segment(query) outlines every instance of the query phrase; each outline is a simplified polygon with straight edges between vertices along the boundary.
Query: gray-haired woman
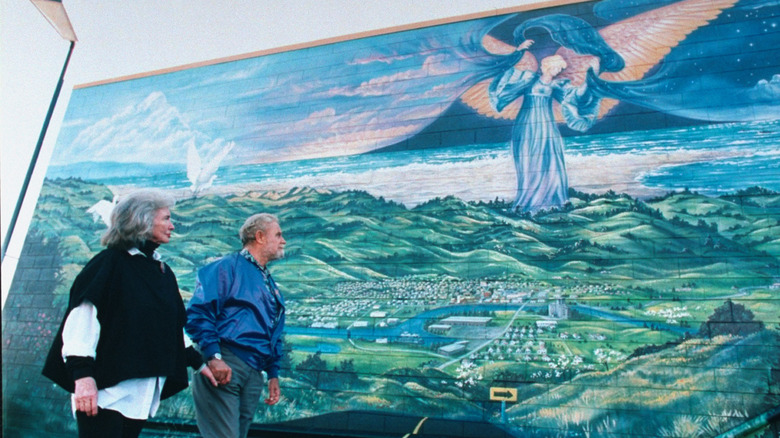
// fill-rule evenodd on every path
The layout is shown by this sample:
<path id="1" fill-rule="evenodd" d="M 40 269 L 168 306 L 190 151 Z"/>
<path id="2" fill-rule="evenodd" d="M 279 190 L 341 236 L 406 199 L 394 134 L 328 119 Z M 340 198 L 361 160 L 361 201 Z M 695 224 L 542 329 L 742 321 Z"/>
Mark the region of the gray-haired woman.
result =
<path id="1" fill-rule="evenodd" d="M 187 365 L 200 369 L 210 380 L 214 378 L 194 348 L 185 346 L 184 327 L 186 316 L 175 275 L 161 259 L 156 249 L 169 241 L 173 230 L 170 209 L 174 204 L 174 199 L 158 191 L 142 191 L 131 194 L 119 202 L 112 211 L 110 226 L 101 241 L 107 248 L 92 258 L 78 275 L 72 285 L 67 312 L 47 358 L 43 374 L 72 394 L 72 407 L 77 420 L 80 437 L 137 437 L 148 418 L 156 413 L 161 401 L 188 386 Z"/>

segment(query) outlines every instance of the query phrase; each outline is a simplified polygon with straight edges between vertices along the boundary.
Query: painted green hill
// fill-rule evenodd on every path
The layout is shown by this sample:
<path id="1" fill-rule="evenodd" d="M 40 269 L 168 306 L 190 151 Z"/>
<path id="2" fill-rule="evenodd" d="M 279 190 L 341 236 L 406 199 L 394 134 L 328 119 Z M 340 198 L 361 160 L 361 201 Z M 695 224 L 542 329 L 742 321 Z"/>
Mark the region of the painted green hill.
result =
<path id="1" fill-rule="evenodd" d="M 529 436 L 554 436 L 543 431 L 566 430 L 581 434 L 576 436 L 600 436 L 608 431 L 611 436 L 624 434 L 648 436 L 716 436 L 761 414 L 776 406 L 778 402 L 777 390 L 780 378 L 774 370 L 780 363 L 779 349 L 780 335 L 777 331 L 763 331 L 747 337 L 719 337 L 708 341 L 692 340 L 658 353 L 633 359 L 607 372 L 592 373 L 579 376 L 566 383 L 524 400 L 509 409 L 511 424 L 535 432 Z M 750 396 L 743 396 L 745 391 L 756 392 Z"/>
<path id="2" fill-rule="evenodd" d="M 747 281 L 757 284 L 768 284 L 777 271 L 778 199 L 761 192 L 762 205 L 743 194 L 741 205 L 727 198 L 714 199 L 692 193 L 673 194 L 647 203 L 613 193 L 597 196 L 573 192 L 572 204 L 566 209 L 532 215 L 515 215 L 502 203 L 466 203 L 453 197 L 432 200 L 411 209 L 358 191 L 340 192 L 295 188 L 285 192 L 257 192 L 224 197 L 210 196 L 180 200 L 174 211 L 175 237 L 162 249 L 179 276 L 182 289 L 191 290 L 196 268 L 239 247 L 237 229 L 246 217 L 260 211 L 272 211 L 281 218 L 288 243 L 286 259 L 277 263 L 276 275 L 292 296 L 324 288 L 341 281 L 361 281 L 410 276 L 440 275 L 463 279 L 516 277 L 542 281 L 571 280 L 599 282 L 614 281 L 665 288 L 692 281 L 722 290 Z M 36 213 L 35 229 L 44 234 L 55 233 L 63 240 L 66 263 L 83 263 L 99 249 L 98 242 L 104 226 L 85 211 L 98 200 L 112 197 L 107 188 L 74 179 L 46 181 Z"/>
<path id="3" fill-rule="evenodd" d="M 739 191 L 733 194 L 716 198 L 704 198 L 688 191 L 668 194 L 663 197 L 648 201 L 648 205 L 660 210 L 666 218 L 676 221 L 682 221 L 698 227 L 709 227 L 721 236 L 776 256 L 780 251 L 780 194 L 761 188 L 755 187 Z M 715 238 L 711 241 L 713 246 L 722 243 Z"/>
<path id="4" fill-rule="evenodd" d="M 196 268 L 240 247 L 236 231 L 248 215 L 267 210 L 280 217 L 287 241 L 287 257 L 271 266 L 277 281 L 282 285 L 294 317 L 326 314 L 345 300 L 354 300 L 341 287 L 350 284 L 380 284 L 382 305 L 393 306 L 391 299 L 414 284 L 452 282 L 467 292 L 489 284 L 523 284 L 529 290 L 576 295 L 579 302 L 606 312 L 661 324 L 665 317 L 650 314 L 690 305 L 685 322 L 696 328 L 727 297 L 744 297 L 749 306 L 770 328 L 776 325 L 777 301 L 771 295 L 780 264 L 778 261 L 778 195 L 758 189 L 712 199 L 688 191 L 642 202 L 613 192 L 596 196 L 572 191 L 572 202 L 560 211 L 513 214 L 505 202 L 468 203 L 452 197 L 431 200 L 412 209 L 359 191 L 335 192 L 309 188 L 180 199 L 173 211 L 176 230 L 172 242 L 160 249 L 174 269 L 185 297 L 192 290 Z M 571 431 L 575 437 L 618 432 L 653 436 L 712 436 L 777 403 L 778 333 L 773 329 L 746 338 L 693 339 L 653 354 L 609 363 L 605 361 L 576 375 L 524 384 L 523 380 L 506 380 L 519 388 L 522 402 L 510 409 L 509 422 L 520 431 L 555 437 L 560 431 Z M 489 385 L 514 372 L 526 379 L 549 364 L 537 359 L 523 363 L 513 359 L 481 360 L 480 371 L 487 379 L 468 385 L 459 380 L 458 364 L 441 366 L 443 358 L 409 345 L 370 346 L 382 350 L 373 364 L 371 354 L 331 353 L 328 369 L 342 378 L 341 385 L 314 383 L 293 373 L 284 378 L 285 394 L 294 402 L 274 422 L 351 409 L 392 409 L 394 412 L 463 417 L 484 415 Z M 101 200 L 110 201 L 114 195 L 106 187 L 78 180 L 45 180 L 30 232 L 58 242 L 63 264 L 56 294 L 64 295 L 81 266 L 100 249 L 99 238 L 106 227 L 87 210 Z M 550 338 L 545 348 L 593 362 L 594 350 L 605 348 L 625 357 L 643 345 L 662 344 L 674 336 L 651 327 L 625 326 L 616 320 L 595 320 L 585 315 L 560 324 L 582 334 L 582 341 L 566 343 Z M 308 334 L 289 336 L 298 367 L 307 354 L 303 347 L 316 346 L 323 338 Z M 427 303 L 404 310 L 411 317 L 450 298 L 420 297 Z M 546 302 L 538 305 L 528 324 L 546 314 Z M 305 312 L 293 312 L 294 304 L 305 303 Z M 352 373 L 344 361 L 357 360 Z M 352 349 L 347 340 L 331 340 Z"/>

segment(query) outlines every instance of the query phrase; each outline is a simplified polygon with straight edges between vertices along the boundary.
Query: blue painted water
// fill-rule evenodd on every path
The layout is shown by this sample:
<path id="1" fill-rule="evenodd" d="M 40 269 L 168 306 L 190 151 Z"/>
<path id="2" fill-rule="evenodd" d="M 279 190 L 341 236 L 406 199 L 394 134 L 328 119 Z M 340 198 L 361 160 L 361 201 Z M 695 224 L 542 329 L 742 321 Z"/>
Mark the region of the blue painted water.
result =
<path id="1" fill-rule="evenodd" d="M 736 123 L 647 131 L 580 136 L 566 138 L 566 160 L 570 174 L 580 171 L 580 179 L 595 186 L 604 171 L 630 169 L 633 180 L 642 187 L 665 191 L 687 188 L 700 193 L 715 196 L 754 186 L 780 191 L 780 121 L 768 122 Z M 512 171 L 507 143 L 499 143 L 383 153 L 271 163 L 222 165 L 212 188 L 227 193 L 231 187 L 250 186 L 255 189 L 310 186 L 339 189 L 361 189 L 373 187 L 375 195 L 383 195 L 382 190 L 388 190 L 388 198 L 404 200 L 404 192 L 420 192 L 419 185 L 411 184 L 406 187 L 395 182 L 435 175 L 425 193 L 430 197 L 451 194 L 469 199 L 493 199 L 497 196 L 512 196 L 513 186 L 511 172 L 505 178 L 506 193 L 492 193 L 481 186 L 473 188 L 474 194 L 469 194 L 470 182 L 495 174 L 500 167 L 504 171 Z M 116 163 L 94 162 L 49 167 L 47 178 L 77 177 L 111 186 L 129 186 L 185 189 L 189 187 L 185 164 Z M 588 172 L 581 172 L 577 166 L 594 168 Z M 445 193 L 438 193 L 434 187 L 439 187 Z M 608 162 L 611 168 L 599 165 Z M 600 185 L 605 191 L 611 187 Z"/>
<path id="2" fill-rule="evenodd" d="M 475 311 L 496 312 L 515 311 L 522 307 L 527 311 L 537 310 L 541 308 L 546 309 L 546 305 L 494 304 L 470 304 L 446 306 L 428 310 L 404 321 L 397 326 L 387 327 L 378 327 L 372 326 L 356 328 L 340 328 L 334 329 L 287 326 L 284 331 L 288 334 L 314 336 L 321 338 L 357 339 L 370 340 L 385 338 L 395 343 L 406 342 L 428 347 L 435 344 L 441 345 L 461 340 L 429 332 L 425 329 L 425 325 L 431 321 Z M 631 318 L 590 306 L 578 305 L 572 305 L 573 310 L 605 320 L 638 327 L 644 327 L 653 326 L 656 330 L 668 331 L 679 335 L 696 333 L 697 329 L 658 322 Z M 309 347 L 304 351 L 330 353 L 341 351 L 335 344 L 328 344 L 323 342 L 314 347 Z M 404 338 L 403 334 L 412 335 Z"/>

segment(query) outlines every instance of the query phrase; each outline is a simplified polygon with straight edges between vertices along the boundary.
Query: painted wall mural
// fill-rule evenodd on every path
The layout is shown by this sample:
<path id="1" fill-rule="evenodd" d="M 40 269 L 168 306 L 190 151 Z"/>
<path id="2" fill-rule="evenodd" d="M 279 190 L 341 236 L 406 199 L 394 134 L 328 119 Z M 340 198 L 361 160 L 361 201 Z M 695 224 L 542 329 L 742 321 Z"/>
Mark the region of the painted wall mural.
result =
<path id="1" fill-rule="evenodd" d="M 283 428 L 402 436 L 419 424 L 452 436 L 471 436 L 464 424 L 479 424 L 480 436 L 569 437 L 610 436 L 714 436 L 741 428 L 762 437 L 776 432 L 780 390 L 780 6 L 772 0 L 602 0 L 460 20 L 77 88 L 73 93 L 3 316 L 3 430 L 11 436 L 54 436 L 74 429 L 65 394 L 38 375 L 75 274 L 98 250 L 108 213 L 118 197 L 138 187 L 157 187 L 176 194 L 174 239 L 162 249 L 188 299 L 199 267 L 240 247 L 236 230 L 248 215 L 263 210 L 279 215 L 288 242 L 286 258 L 271 266 L 289 304 L 281 404 L 257 411 L 256 424 Z M 166 402 L 156 422 L 193 424 L 191 396 L 185 392 Z"/>

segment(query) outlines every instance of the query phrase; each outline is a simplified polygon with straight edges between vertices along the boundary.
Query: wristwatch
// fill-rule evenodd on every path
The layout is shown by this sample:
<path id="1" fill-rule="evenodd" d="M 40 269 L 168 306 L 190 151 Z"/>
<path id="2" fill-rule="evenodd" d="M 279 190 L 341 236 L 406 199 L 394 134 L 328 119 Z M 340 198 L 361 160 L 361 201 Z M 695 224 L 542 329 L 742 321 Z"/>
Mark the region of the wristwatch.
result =
<path id="1" fill-rule="evenodd" d="M 223 359 L 221 353 L 218 352 L 214 354 L 207 360 L 210 361 L 213 359 L 221 360 Z"/>

